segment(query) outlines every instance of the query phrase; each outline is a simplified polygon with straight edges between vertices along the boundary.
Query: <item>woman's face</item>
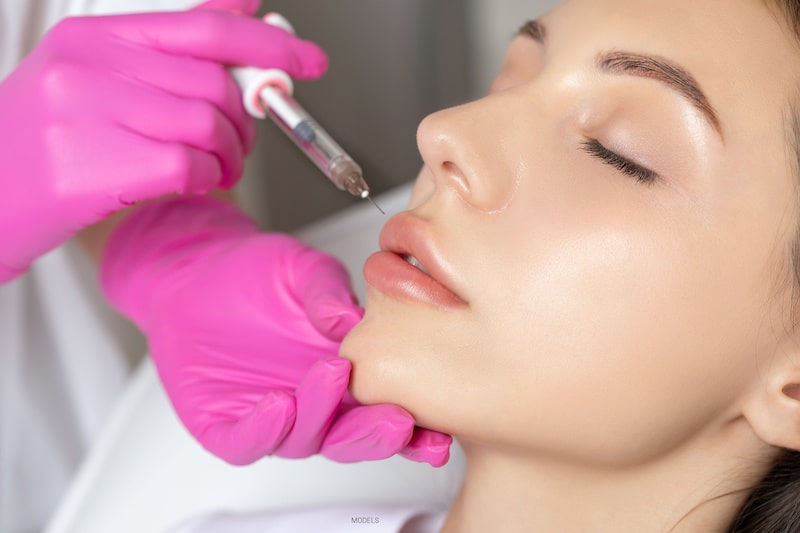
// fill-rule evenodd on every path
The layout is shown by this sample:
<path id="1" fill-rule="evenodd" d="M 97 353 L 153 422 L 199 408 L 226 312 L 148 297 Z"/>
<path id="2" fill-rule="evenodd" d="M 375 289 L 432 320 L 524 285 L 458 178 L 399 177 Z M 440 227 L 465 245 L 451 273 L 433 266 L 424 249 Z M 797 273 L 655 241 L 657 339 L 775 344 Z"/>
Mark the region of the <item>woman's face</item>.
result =
<path id="1" fill-rule="evenodd" d="M 759 0 L 568 0 L 514 39 L 490 94 L 480 100 L 428 116 L 419 127 L 418 142 L 424 161 L 408 211 L 392 219 L 383 229 L 380 253 L 368 259 L 364 273 L 369 286 L 364 320 L 343 343 L 341 354 L 354 362 L 353 392 L 363 403 L 392 402 L 407 408 L 420 424 L 470 440 L 612 464 L 643 460 L 670 449 L 726 414 L 734 414 L 743 391 L 759 384 L 759 369 L 772 355 L 788 324 L 791 283 L 789 251 L 795 235 L 797 203 L 792 151 L 787 143 L 789 102 L 796 85 L 800 55 L 778 16 Z M 405 254 L 416 257 L 430 276 L 401 260 Z"/>

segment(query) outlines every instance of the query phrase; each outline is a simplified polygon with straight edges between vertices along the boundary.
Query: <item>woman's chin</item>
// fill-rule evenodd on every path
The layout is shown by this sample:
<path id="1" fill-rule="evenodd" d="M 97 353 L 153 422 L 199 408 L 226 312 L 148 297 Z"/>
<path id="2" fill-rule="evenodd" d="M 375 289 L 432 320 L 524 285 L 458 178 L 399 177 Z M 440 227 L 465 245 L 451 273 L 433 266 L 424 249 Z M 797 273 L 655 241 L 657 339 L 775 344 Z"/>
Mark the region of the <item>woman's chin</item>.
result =
<path id="1" fill-rule="evenodd" d="M 375 404 L 383 401 L 379 392 L 381 388 L 379 378 L 373 370 L 376 363 L 375 359 L 381 357 L 381 352 L 370 340 L 369 323 L 367 319 L 360 323 L 349 332 L 340 346 L 339 356 L 350 361 L 352 365 L 349 387 L 349 391 L 357 401 L 363 404 Z"/>

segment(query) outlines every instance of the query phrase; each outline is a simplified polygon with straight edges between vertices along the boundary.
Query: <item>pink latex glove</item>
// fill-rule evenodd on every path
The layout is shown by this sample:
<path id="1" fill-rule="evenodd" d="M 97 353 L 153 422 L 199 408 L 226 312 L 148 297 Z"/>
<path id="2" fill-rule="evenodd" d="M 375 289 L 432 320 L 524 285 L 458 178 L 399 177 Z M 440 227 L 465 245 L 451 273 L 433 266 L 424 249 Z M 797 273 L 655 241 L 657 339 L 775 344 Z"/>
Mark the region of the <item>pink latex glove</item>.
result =
<path id="1" fill-rule="evenodd" d="M 415 427 L 411 415 L 395 405 L 360 406 L 347 392 L 351 363 L 336 356 L 341 339 L 363 316 L 351 291 L 349 276 L 340 262 L 286 235 L 260 233 L 252 221 L 234 206 L 210 197 L 161 200 L 142 207 L 116 229 L 105 249 L 101 267 L 102 286 L 110 302 L 146 333 L 152 357 L 164 386 L 181 421 L 207 450 L 233 464 L 248 464 L 268 454 L 297 458 L 319 453 L 339 462 L 381 459 L 400 453 L 411 459 L 439 466 L 447 462 L 452 437 Z"/>
<path id="2" fill-rule="evenodd" d="M 171 193 L 205 193 L 218 186 L 228 188 L 236 184 L 243 167 L 243 157 L 252 147 L 255 129 L 241 102 L 241 94 L 226 70 L 226 64 L 280 68 L 296 79 L 318 78 L 327 68 L 327 57 L 318 47 L 250 16 L 261 6 L 256 0 L 212 0 L 190 11 L 65 19 L 54 27 L 23 62 L 0 85 L 0 284 L 24 272 L 34 259 L 69 239 L 79 230 L 134 202 Z"/>

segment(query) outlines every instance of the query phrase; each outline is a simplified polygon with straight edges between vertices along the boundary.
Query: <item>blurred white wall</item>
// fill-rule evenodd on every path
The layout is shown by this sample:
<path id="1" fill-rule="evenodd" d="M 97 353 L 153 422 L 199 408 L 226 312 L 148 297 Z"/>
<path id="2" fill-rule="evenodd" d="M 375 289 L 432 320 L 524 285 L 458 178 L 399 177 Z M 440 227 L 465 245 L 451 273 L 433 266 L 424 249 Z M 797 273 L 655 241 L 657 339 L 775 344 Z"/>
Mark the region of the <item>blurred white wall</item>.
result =
<path id="1" fill-rule="evenodd" d="M 297 84 L 296 97 L 363 167 L 367 181 L 377 194 L 414 178 L 421 164 L 416 148 L 415 134 L 418 121 L 431 112 L 484 95 L 502 60 L 504 50 L 518 28 L 556 3 L 552 0 L 330 0 L 324 1 L 266 0 L 267 10 L 281 12 L 293 23 L 299 35 L 317 41 L 330 53 L 330 72 L 319 82 Z M 250 159 L 239 199 L 264 227 L 277 230 L 291 230 L 358 201 L 335 189 L 270 122 L 259 124 L 259 143 Z"/>

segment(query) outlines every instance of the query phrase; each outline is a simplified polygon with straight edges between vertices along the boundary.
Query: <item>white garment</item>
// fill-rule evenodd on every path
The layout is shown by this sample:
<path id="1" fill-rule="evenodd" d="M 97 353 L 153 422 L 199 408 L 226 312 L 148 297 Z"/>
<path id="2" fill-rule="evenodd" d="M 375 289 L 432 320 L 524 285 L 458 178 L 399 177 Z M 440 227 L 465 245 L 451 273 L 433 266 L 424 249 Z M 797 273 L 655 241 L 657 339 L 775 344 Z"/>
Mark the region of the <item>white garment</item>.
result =
<path id="1" fill-rule="evenodd" d="M 133 329 L 109 311 L 97 289 L 94 268 L 80 250 L 68 245 L 38 260 L 26 275 L 0 288 L 0 533 L 28 533 L 40 531 L 54 508 L 89 444 L 97 433 L 124 383 L 133 360 L 144 352 L 144 342 Z M 0 77 L 5 77 L 53 24 L 66 15 L 109 13 L 135 10 L 182 9 L 192 2 L 183 0 L 0 0 Z"/>
<path id="2" fill-rule="evenodd" d="M 200 517 L 185 524 L 170 533 L 346 533 L 367 531 L 371 533 L 439 533 L 445 519 L 445 513 L 441 510 L 408 506 L 362 505 L 347 505 L 279 511 L 251 514 L 219 514 Z"/>

